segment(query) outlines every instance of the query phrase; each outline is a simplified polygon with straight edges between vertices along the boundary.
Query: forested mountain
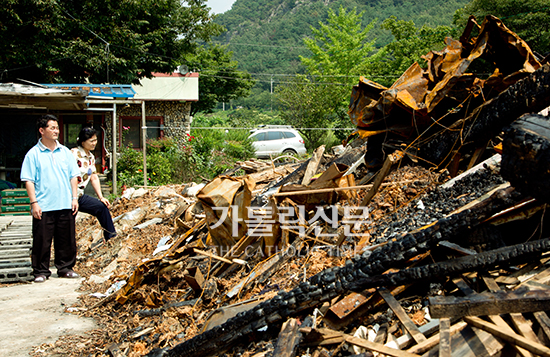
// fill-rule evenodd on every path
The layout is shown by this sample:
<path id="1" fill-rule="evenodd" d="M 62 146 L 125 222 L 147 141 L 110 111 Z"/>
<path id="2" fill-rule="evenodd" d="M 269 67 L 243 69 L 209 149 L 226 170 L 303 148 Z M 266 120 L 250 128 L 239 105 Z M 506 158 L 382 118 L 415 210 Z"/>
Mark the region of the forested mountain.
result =
<path id="1" fill-rule="evenodd" d="M 288 81 L 286 76 L 305 72 L 299 56 L 310 56 L 302 38 L 311 36 L 311 26 L 319 28 L 319 22 L 325 22 L 329 8 L 336 12 L 341 6 L 349 11 L 356 7 L 357 13 L 364 11 L 362 23 L 365 27 L 375 19 L 376 23 L 373 30 L 369 32 L 369 41 L 375 40 L 376 47 L 382 47 L 392 40 L 390 32 L 379 28 L 382 21 L 393 15 L 399 20 L 412 20 L 417 27 L 425 26 L 434 27 L 441 25 L 451 26 L 453 15 L 456 10 L 464 6 L 469 0 L 451 0 L 447 1 L 433 0 L 369 0 L 365 1 L 349 0 L 236 0 L 231 10 L 219 15 L 214 21 L 228 29 L 225 33 L 214 40 L 221 44 L 229 44 L 228 49 L 233 52 L 233 59 L 239 62 L 239 69 L 249 71 L 257 82 L 255 94 L 271 90 L 271 85 Z M 261 101 L 258 97 L 254 101 Z"/>

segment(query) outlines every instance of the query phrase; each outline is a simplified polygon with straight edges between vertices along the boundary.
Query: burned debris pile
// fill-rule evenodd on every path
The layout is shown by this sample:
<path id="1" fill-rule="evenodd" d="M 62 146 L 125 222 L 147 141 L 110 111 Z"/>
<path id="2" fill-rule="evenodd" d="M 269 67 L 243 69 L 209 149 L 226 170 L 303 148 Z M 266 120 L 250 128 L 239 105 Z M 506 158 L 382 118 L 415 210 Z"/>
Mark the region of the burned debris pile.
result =
<path id="1" fill-rule="evenodd" d="M 249 160 L 209 182 L 127 190 L 113 205 L 112 211 L 119 236 L 102 245 L 100 225 L 91 217 L 78 217 L 79 271 L 86 277 L 81 302 L 69 311 L 96 318 L 103 327 L 84 336 L 75 336 L 36 348 L 35 355 L 54 354 L 105 356 L 420 356 L 449 356 L 538 355 L 550 356 L 550 292 L 550 243 L 546 210 L 548 201 L 550 118 L 535 113 L 550 105 L 550 67 L 531 52 L 526 44 L 494 17 L 487 17 L 480 27 L 473 18 L 460 40 L 449 39 L 445 51 L 427 54 L 428 70 L 415 64 L 389 89 L 363 78 L 352 94 L 350 116 L 357 128 L 341 154 L 333 155 L 320 146 L 308 160 L 278 163 Z M 495 66 L 484 80 L 467 71 L 468 66 L 480 59 Z"/>

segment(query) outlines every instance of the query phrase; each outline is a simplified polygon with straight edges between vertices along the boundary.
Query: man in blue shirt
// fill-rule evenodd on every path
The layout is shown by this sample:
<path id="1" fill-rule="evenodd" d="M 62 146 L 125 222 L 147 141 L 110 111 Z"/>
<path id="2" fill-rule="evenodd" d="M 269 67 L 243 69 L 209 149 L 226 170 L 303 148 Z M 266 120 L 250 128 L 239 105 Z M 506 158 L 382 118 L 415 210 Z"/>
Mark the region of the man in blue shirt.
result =
<path id="1" fill-rule="evenodd" d="M 55 257 L 55 265 L 59 277 L 78 278 L 78 274 L 73 271 L 76 260 L 75 216 L 78 210 L 77 185 L 77 178 L 80 172 L 69 149 L 58 142 L 59 132 L 58 118 L 49 114 L 41 117 L 37 124 L 41 138 L 36 145 L 27 152 L 21 170 L 21 181 L 25 182 L 26 189 L 31 202 L 31 210 L 33 217 L 33 230 L 32 265 L 35 282 L 44 282 L 52 274 L 49 269 L 52 239 L 54 243 Z"/>

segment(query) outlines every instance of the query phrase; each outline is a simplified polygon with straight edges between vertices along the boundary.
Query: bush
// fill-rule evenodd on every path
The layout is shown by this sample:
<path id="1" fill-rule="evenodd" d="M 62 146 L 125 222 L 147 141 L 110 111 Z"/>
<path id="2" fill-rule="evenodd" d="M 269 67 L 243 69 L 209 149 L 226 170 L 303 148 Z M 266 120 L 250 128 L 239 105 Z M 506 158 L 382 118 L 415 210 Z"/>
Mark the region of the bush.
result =
<path id="1" fill-rule="evenodd" d="M 148 185 L 154 186 L 170 184 L 179 184 L 194 181 L 200 181 L 204 178 L 211 179 L 234 167 L 234 162 L 238 160 L 245 160 L 253 156 L 254 150 L 248 136 L 248 131 L 230 131 L 226 134 L 225 130 L 196 130 L 193 134 L 188 136 L 184 144 L 179 144 L 172 139 L 147 140 L 147 167 Z M 121 150 L 117 165 L 118 173 L 118 187 L 124 185 L 129 187 L 143 185 L 143 156 L 141 152 L 130 147 L 126 147 Z"/>

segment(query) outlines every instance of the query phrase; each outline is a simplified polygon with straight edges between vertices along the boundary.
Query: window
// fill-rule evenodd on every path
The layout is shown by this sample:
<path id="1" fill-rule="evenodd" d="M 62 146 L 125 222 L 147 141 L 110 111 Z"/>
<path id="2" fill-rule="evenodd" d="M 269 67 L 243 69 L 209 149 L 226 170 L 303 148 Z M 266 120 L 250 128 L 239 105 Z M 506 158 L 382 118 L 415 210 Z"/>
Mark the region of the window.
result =
<path id="1" fill-rule="evenodd" d="M 268 133 L 267 131 L 267 136 L 266 140 L 277 140 L 282 139 L 282 133 L 278 131 L 269 131 Z"/>
<path id="2" fill-rule="evenodd" d="M 120 124 L 120 128 L 121 142 L 123 146 L 129 146 L 135 149 L 140 149 L 143 147 L 141 125 L 141 117 L 121 117 Z M 147 132 L 145 137 L 148 139 L 158 139 L 164 137 L 160 127 L 163 123 L 162 118 L 156 117 L 146 119 Z"/>
<path id="3" fill-rule="evenodd" d="M 68 147 L 68 148 L 72 148 L 77 146 L 77 138 L 79 133 L 83 126 L 83 125 L 79 123 L 80 124 L 65 124 L 64 137 L 64 145 Z"/>
<path id="4" fill-rule="evenodd" d="M 265 137 L 266 132 L 265 134 L 265 132 L 261 132 L 251 137 L 252 140 L 255 141 L 262 141 L 266 140 Z"/>
<path id="5" fill-rule="evenodd" d="M 296 135 L 294 133 L 290 132 L 283 132 L 284 137 L 288 139 L 296 137 Z"/>

